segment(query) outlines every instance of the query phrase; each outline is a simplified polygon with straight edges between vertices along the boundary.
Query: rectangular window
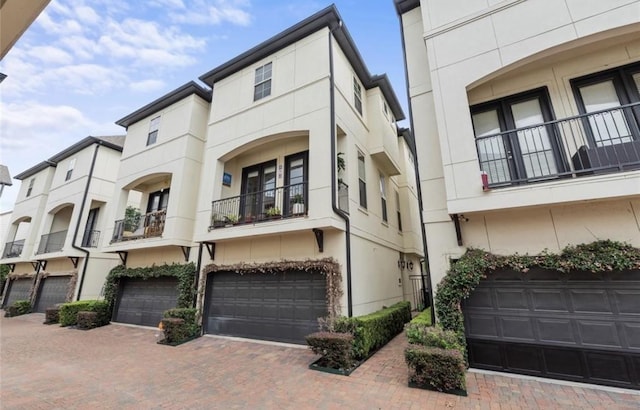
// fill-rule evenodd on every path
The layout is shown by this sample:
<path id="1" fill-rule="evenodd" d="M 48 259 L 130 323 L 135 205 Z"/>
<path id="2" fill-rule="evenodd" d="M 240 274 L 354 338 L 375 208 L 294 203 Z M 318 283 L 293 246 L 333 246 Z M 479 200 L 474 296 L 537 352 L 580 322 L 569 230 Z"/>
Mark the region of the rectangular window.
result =
<path id="1" fill-rule="evenodd" d="M 381 173 L 379 174 L 380 184 L 381 205 L 382 213 L 382 219 L 384 222 L 388 222 L 387 208 L 386 189 L 385 180 L 385 176 Z"/>
<path id="2" fill-rule="evenodd" d="M 170 188 L 166 188 L 158 191 L 153 192 L 149 194 L 149 198 L 147 208 L 147 213 L 162 211 L 167 209 L 170 191 Z"/>
<path id="3" fill-rule="evenodd" d="M 149 133 L 148 134 L 147 143 L 146 145 L 148 146 L 156 143 L 157 139 L 157 136 L 160 122 L 160 118 L 159 116 L 154 118 L 150 121 Z"/>
<path id="4" fill-rule="evenodd" d="M 73 170 L 75 166 L 76 160 L 74 157 L 69 163 L 69 164 L 65 177 L 65 181 L 69 181 L 71 178 L 73 171 Z"/>
<path id="5" fill-rule="evenodd" d="M 400 231 L 402 231 L 402 225 L 401 210 L 399 193 L 396 190 L 395 194 L 396 204 L 397 213 L 398 229 Z"/>
<path id="6" fill-rule="evenodd" d="M 476 143 L 481 169 L 488 174 L 489 184 L 502 185 L 546 179 L 556 176 L 565 169 L 559 142 L 553 126 L 543 124 L 553 119 L 551 106 L 546 88 L 541 88 L 471 107 L 472 121 L 476 139 Z"/>
<path id="7" fill-rule="evenodd" d="M 388 111 L 388 107 L 386 101 L 383 100 L 383 111 L 386 117 L 388 118 L 389 113 Z"/>
<path id="8" fill-rule="evenodd" d="M 26 197 L 29 197 L 31 195 L 33 187 L 35 182 L 35 178 L 32 178 L 29 183 L 28 189 L 26 195 Z"/>
<path id="9" fill-rule="evenodd" d="M 354 96 L 354 104 L 357 111 L 362 115 L 362 91 L 361 86 L 356 78 L 356 77 L 353 78 Z"/>
<path id="10" fill-rule="evenodd" d="M 584 122 L 590 147 L 602 147 L 626 143 L 635 140 L 640 140 L 640 110 L 637 105 L 640 101 L 640 62 L 571 80 L 571 84 L 577 101 L 580 114 L 590 114 Z M 618 108 L 626 105 L 633 105 L 627 108 Z"/>
<path id="11" fill-rule="evenodd" d="M 367 207 L 366 183 L 365 162 L 364 154 L 362 154 L 359 150 L 358 153 L 358 167 L 359 189 L 359 200 L 360 206 L 366 209 Z"/>
<path id="12" fill-rule="evenodd" d="M 255 70 L 254 101 L 257 101 L 271 94 L 272 65 L 271 62 L 259 67 Z"/>

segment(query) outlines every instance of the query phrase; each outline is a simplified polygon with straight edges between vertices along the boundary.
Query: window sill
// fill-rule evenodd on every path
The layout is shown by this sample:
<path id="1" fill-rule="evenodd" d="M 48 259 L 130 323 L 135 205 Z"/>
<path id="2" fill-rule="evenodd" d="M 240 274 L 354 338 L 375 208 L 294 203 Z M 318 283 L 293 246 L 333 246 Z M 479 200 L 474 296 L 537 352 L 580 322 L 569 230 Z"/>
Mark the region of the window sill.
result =
<path id="1" fill-rule="evenodd" d="M 358 209 L 360 212 L 368 216 L 369 214 L 367 209 L 360 206 L 359 205 Z"/>

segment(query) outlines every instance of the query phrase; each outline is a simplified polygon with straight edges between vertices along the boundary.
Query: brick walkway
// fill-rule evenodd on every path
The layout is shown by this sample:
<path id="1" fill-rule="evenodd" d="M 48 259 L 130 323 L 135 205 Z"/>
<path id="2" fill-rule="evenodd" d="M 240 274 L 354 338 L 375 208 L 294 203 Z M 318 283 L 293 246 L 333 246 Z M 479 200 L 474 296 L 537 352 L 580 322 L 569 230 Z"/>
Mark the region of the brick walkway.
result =
<path id="1" fill-rule="evenodd" d="M 150 408 L 189 409 L 419 409 L 444 408 L 513 409 L 517 408 L 640 409 L 640 395 L 570 387 L 554 384 L 499 376 L 468 373 L 467 380 L 469 396 L 465 398 L 406 387 L 407 373 L 402 354 L 406 342 L 404 336 L 399 336 L 348 377 L 327 374 L 306 369 L 315 357 L 310 350 L 209 337 L 200 338 L 178 347 L 156 345 L 155 330 L 116 325 L 85 331 L 42 325 L 44 314 L 32 314 L 27 316 L 0 319 L 1 342 L 0 373 L 0 408 L 5 409 L 142 409 Z"/>

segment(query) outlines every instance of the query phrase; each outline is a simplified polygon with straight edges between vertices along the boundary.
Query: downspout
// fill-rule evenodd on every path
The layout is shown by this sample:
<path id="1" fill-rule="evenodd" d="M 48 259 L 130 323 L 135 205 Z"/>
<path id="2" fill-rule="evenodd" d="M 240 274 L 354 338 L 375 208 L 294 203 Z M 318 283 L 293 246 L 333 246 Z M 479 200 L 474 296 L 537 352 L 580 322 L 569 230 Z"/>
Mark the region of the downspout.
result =
<path id="1" fill-rule="evenodd" d="M 90 255 L 90 251 L 77 246 L 76 247 L 76 242 L 81 222 L 82 222 L 82 217 L 90 186 L 99 148 L 102 144 L 102 141 L 96 141 L 96 145 L 87 180 L 82 200 L 79 214 L 71 244 L 73 248 L 82 252 L 85 254 L 85 258 L 82 271 L 80 278 L 76 300 L 80 300 L 85 276 Z"/>
<path id="2" fill-rule="evenodd" d="M 329 57 L 330 79 L 330 120 L 331 162 L 331 189 L 332 209 L 337 215 L 345 221 L 346 266 L 347 282 L 347 299 L 348 317 L 353 317 L 352 294 L 351 250 L 350 235 L 350 221 L 348 215 L 343 212 L 337 205 L 337 188 L 336 183 L 337 179 L 336 170 L 336 131 L 335 108 L 335 92 L 334 71 L 332 38 L 334 30 L 342 27 L 342 21 L 338 21 L 337 26 L 329 30 L 328 41 L 329 39 Z"/>
<path id="3" fill-rule="evenodd" d="M 433 298 L 433 289 L 429 261 L 429 256 L 427 240 L 423 211 L 423 200 L 421 187 L 415 134 L 414 133 L 414 127 L 412 107 L 411 103 L 406 51 L 404 29 L 403 27 L 402 16 L 398 13 L 401 34 L 404 63 L 404 68 L 406 92 L 409 105 L 409 112 L 410 132 L 412 133 L 413 147 L 411 147 L 414 155 L 414 170 L 416 177 L 416 184 L 418 197 L 420 218 L 421 232 L 423 243 L 424 261 L 425 271 L 427 278 L 427 283 L 425 284 L 424 275 L 421 275 L 423 290 L 426 286 L 429 291 L 426 295 L 430 300 L 425 300 L 425 306 L 431 306 L 431 323 L 436 324 L 435 311 L 431 298 Z"/>

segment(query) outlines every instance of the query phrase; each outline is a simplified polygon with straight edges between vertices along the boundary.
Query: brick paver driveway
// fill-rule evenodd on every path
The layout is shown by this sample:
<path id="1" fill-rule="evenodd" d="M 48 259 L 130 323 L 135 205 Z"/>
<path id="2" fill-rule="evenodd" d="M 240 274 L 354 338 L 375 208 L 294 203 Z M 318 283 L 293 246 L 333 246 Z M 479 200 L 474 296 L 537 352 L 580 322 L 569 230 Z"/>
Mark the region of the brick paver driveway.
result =
<path id="1" fill-rule="evenodd" d="M 42 325 L 44 314 L 32 314 L 20 317 L 0 319 L 1 342 L 0 405 L 1 409 L 103 409 L 189 408 L 200 409 L 425 409 L 436 408 L 600 408 L 605 409 L 640 408 L 640 395 L 571 387 L 548 383 L 475 373 L 467 373 L 469 396 L 465 398 L 406 387 L 407 373 L 402 354 L 406 341 L 403 335 L 398 337 L 348 377 L 308 370 L 307 365 L 314 360 L 314 355 L 305 349 L 208 337 L 204 337 L 177 347 L 156 345 L 156 330 L 116 325 L 85 331 Z"/>

